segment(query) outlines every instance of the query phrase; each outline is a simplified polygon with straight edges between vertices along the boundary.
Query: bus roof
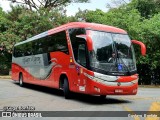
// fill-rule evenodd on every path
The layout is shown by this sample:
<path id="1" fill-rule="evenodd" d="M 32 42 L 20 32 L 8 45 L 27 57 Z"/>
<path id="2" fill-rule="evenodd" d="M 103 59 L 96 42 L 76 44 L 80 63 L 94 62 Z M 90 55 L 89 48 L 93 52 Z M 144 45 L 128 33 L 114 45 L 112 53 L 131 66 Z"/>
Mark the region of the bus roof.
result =
<path id="1" fill-rule="evenodd" d="M 15 45 L 15 46 L 31 41 L 44 37 L 48 35 L 49 35 L 65 30 L 72 28 L 83 28 L 96 30 L 110 32 L 117 33 L 126 34 L 128 33 L 124 30 L 116 27 L 105 25 L 95 23 L 79 22 L 70 22 L 72 23 L 68 23 L 55 28 L 49 30 L 39 34 L 28 39 L 24 41 L 20 42 L 16 44 Z"/>
<path id="2" fill-rule="evenodd" d="M 80 22 L 70 22 L 72 23 L 68 23 L 56 28 L 54 28 L 48 31 L 49 34 L 52 34 L 58 31 L 63 29 L 63 30 L 71 28 L 83 28 L 96 30 L 109 32 L 118 33 L 126 34 L 128 33 L 124 30 L 116 27 L 100 24 L 94 23 Z"/>

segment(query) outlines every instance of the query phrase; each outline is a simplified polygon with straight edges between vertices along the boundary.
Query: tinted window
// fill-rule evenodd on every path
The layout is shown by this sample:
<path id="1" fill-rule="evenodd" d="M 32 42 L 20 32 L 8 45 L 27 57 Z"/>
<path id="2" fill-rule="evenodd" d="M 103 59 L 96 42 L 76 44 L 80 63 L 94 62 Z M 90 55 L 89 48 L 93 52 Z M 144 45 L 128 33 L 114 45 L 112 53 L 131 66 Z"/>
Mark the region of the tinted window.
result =
<path id="1" fill-rule="evenodd" d="M 66 39 L 66 35 L 65 31 L 61 32 L 58 33 L 48 36 L 29 42 L 27 42 L 27 43 L 16 46 L 15 46 L 14 50 L 14 54 L 12 54 L 16 57 L 19 57 L 33 55 L 39 54 L 52 52 L 59 51 L 63 52 L 67 54 L 69 54 L 68 49 L 67 41 Z"/>
<path id="2" fill-rule="evenodd" d="M 25 56 L 33 55 L 33 51 L 32 42 L 28 42 L 28 43 L 22 45 L 23 49 L 22 47 L 24 53 L 24 57 Z"/>
<path id="3" fill-rule="evenodd" d="M 60 32 L 56 34 L 54 34 L 50 36 L 48 36 L 48 38 L 44 41 L 48 41 L 44 43 L 46 44 L 45 45 L 49 47 L 47 48 L 46 48 L 48 52 L 60 51 L 65 53 L 68 54 L 68 47 L 66 38 L 66 34 L 64 30 L 63 32 Z M 45 49 L 45 46 L 44 47 Z"/>

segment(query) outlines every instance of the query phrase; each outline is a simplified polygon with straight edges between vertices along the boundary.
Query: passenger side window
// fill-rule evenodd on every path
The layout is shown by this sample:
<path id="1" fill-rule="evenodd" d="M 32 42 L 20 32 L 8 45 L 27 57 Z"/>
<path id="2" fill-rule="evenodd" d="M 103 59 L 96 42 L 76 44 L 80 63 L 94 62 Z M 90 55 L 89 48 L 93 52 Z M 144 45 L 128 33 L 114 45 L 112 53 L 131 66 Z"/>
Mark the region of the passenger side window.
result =
<path id="1" fill-rule="evenodd" d="M 47 39 L 48 46 L 47 44 L 48 48 L 48 52 L 60 51 L 65 53 L 68 54 L 69 54 L 68 46 L 67 42 L 66 35 L 65 31 L 63 31 L 58 33 L 57 33 L 49 36 Z"/>
<path id="2" fill-rule="evenodd" d="M 16 46 L 15 46 L 14 50 L 14 54 L 12 54 L 16 57 L 19 57 L 33 55 L 47 53 L 51 52 L 60 51 L 66 54 L 69 54 L 68 46 L 66 37 L 66 33 L 65 31 L 61 31 L 61 32 L 56 33 L 49 36 L 46 36 L 29 42 Z"/>

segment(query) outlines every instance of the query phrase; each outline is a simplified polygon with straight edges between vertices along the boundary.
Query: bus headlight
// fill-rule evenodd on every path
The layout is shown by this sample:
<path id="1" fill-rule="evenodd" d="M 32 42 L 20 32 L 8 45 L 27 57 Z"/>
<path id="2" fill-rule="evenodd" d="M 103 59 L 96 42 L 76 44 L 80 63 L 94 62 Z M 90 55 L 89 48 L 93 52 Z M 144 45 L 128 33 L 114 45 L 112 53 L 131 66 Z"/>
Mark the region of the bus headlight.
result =
<path id="1" fill-rule="evenodd" d="M 98 73 L 94 73 L 94 76 L 92 76 L 86 73 L 83 74 L 90 79 L 95 81 L 98 82 L 106 82 L 104 81 L 112 82 L 113 80 L 113 82 L 117 80 L 119 78 L 115 76 L 103 75 Z"/>
<path id="2" fill-rule="evenodd" d="M 100 73 L 94 72 L 94 75 L 95 79 L 99 81 L 100 79 L 100 81 L 104 81 L 113 82 L 117 80 L 119 78 L 117 76 L 105 75 Z"/>
<path id="3" fill-rule="evenodd" d="M 92 76 L 86 73 L 83 74 L 90 79 L 95 81 L 98 82 L 102 82 L 103 80 L 98 78 L 94 76 Z"/>

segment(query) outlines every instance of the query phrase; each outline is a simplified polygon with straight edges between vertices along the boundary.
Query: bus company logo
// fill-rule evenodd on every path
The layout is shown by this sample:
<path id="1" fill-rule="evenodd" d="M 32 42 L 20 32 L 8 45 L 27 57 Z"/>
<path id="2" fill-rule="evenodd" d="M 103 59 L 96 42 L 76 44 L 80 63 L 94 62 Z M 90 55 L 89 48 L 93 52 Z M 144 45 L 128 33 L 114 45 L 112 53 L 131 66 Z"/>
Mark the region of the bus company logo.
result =
<path id="1" fill-rule="evenodd" d="M 22 58 L 24 59 L 22 60 L 24 64 L 28 64 L 32 63 L 36 64 L 37 63 L 41 63 L 41 58 L 38 56 L 32 55 L 34 56 Z"/>
<path id="2" fill-rule="evenodd" d="M 2 112 L 2 117 L 12 117 L 11 114 L 11 112 Z"/>

